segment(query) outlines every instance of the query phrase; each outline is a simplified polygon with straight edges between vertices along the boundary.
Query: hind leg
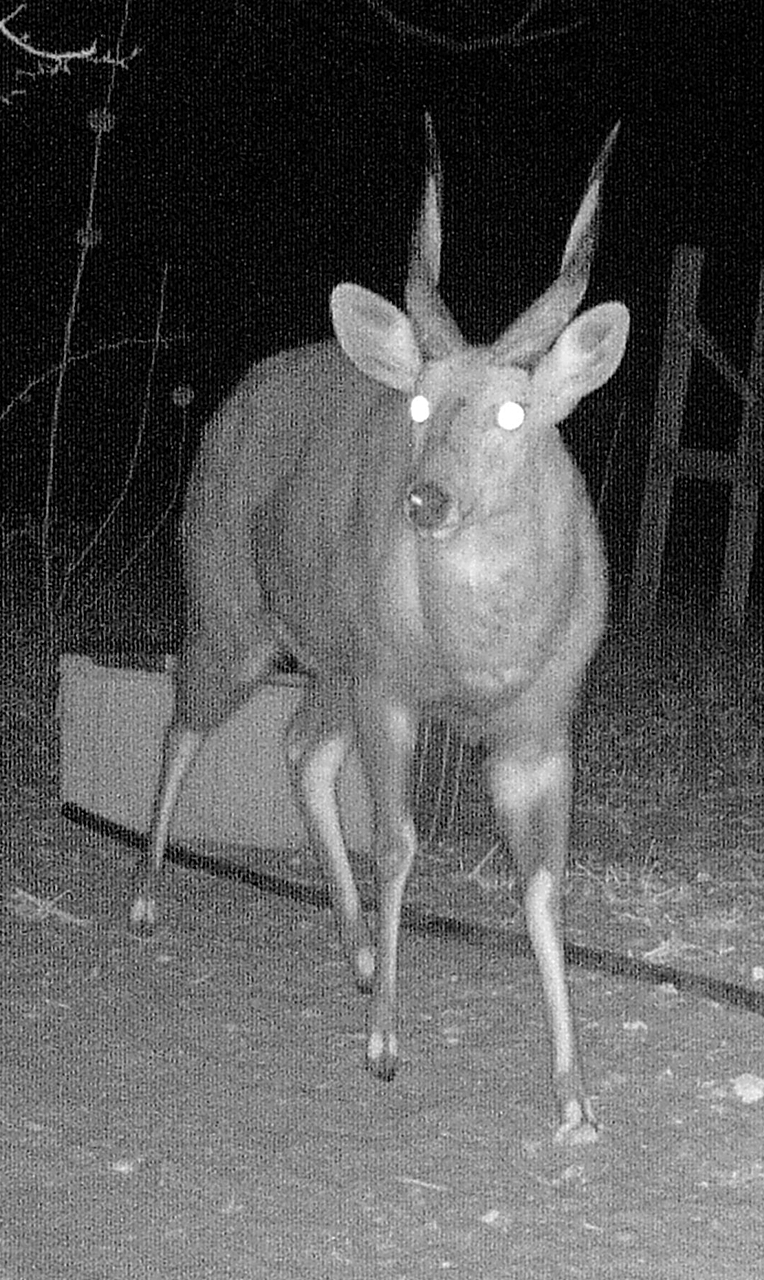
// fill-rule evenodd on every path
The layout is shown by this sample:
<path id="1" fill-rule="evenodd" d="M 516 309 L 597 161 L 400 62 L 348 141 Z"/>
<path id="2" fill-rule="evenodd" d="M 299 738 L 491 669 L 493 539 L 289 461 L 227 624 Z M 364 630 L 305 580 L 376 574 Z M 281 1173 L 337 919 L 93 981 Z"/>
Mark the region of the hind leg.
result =
<path id="1" fill-rule="evenodd" d="M 131 925 L 141 931 L 150 931 L 156 923 L 163 876 L 163 865 L 175 808 L 185 781 L 208 735 L 220 727 L 249 696 L 252 684 L 267 672 L 277 648 L 272 640 L 264 637 L 244 655 L 233 640 L 198 630 L 189 636 L 181 651 L 175 675 L 175 705 L 173 717 L 165 736 L 160 774 L 155 796 L 150 833 L 148 866 L 141 864 L 138 870 L 139 883 L 133 898 L 130 915 Z"/>

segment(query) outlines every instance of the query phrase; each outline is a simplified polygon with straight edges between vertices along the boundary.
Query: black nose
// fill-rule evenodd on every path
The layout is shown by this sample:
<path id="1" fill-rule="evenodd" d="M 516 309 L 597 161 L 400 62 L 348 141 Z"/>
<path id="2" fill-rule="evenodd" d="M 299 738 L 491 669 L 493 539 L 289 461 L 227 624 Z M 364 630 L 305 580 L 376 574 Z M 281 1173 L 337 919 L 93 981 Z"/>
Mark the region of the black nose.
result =
<path id="1" fill-rule="evenodd" d="M 450 509 L 451 501 L 448 494 L 434 483 L 424 482 L 411 489 L 408 496 L 408 515 L 415 528 L 422 530 L 430 530 L 438 528 L 444 524 Z"/>

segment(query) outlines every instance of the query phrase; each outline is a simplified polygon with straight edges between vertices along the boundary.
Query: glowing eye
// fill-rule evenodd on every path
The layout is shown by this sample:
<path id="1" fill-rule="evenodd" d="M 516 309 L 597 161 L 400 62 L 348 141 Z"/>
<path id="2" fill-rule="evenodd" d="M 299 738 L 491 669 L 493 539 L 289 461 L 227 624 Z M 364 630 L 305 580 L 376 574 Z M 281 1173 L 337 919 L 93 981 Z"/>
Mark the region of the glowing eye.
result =
<path id="1" fill-rule="evenodd" d="M 502 404 L 498 410 L 497 415 L 497 421 L 499 426 L 504 430 L 511 431 L 518 429 L 523 423 L 525 416 L 525 411 L 521 405 L 516 402 L 508 401 Z"/>
<path id="2" fill-rule="evenodd" d="M 430 406 L 426 397 L 422 395 L 417 395 L 412 400 L 410 406 L 410 414 L 413 421 L 417 423 L 421 423 L 427 420 L 430 415 Z"/>

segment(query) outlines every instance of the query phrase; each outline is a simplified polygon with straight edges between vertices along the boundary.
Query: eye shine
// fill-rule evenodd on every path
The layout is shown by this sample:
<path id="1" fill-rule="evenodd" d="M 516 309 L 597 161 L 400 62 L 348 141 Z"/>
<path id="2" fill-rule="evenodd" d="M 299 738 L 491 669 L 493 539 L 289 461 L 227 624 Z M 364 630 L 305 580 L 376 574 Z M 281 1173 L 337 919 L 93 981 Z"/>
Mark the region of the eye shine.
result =
<path id="1" fill-rule="evenodd" d="M 510 400 L 503 403 L 498 410 L 496 417 L 498 425 L 505 431 L 513 431 L 521 427 L 525 419 L 525 409 L 518 403 Z"/>
<path id="2" fill-rule="evenodd" d="M 425 396 L 420 394 L 413 398 L 410 405 L 410 416 L 415 423 L 421 424 L 429 419 L 431 411 L 429 402 Z"/>

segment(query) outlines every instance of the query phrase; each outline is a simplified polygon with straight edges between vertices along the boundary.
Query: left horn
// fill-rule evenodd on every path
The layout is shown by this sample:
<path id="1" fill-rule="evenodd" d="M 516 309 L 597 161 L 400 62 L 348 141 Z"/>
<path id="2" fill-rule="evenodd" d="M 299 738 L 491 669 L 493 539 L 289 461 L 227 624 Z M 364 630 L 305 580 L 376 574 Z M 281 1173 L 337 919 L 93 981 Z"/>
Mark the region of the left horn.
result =
<path id="1" fill-rule="evenodd" d="M 522 365 L 533 364 L 548 350 L 576 312 L 586 292 L 597 240 L 601 188 L 606 168 L 620 127 L 618 122 L 609 135 L 592 169 L 586 191 L 570 232 L 557 279 L 551 287 L 518 318 L 492 347 L 494 357 L 499 363 L 509 362 Z"/>

